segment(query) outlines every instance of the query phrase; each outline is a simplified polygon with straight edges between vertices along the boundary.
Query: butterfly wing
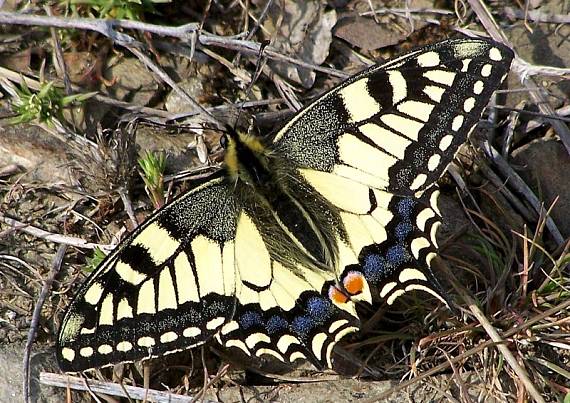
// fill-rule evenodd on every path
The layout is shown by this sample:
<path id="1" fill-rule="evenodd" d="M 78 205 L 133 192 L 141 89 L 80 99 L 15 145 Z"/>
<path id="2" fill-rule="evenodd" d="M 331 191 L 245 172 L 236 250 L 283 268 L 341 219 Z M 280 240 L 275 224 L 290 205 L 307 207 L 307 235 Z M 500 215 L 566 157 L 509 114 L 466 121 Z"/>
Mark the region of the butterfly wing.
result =
<path id="1" fill-rule="evenodd" d="M 507 74 L 513 55 L 510 49 L 491 41 L 475 39 L 462 39 L 442 42 L 416 50 L 380 66 L 375 66 L 351 78 L 306 107 L 275 136 L 273 146 L 276 153 L 296 165 L 299 174 L 339 212 L 344 228 L 339 232 L 336 270 L 344 284 L 348 284 L 355 273 L 361 273 L 379 292 L 379 296 L 391 303 L 398 296 L 411 289 L 422 289 L 444 299 L 429 267 L 436 250 L 435 232 L 441 220 L 437 207 L 437 189 L 434 185 L 475 126 L 490 98 Z"/>
<path id="2" fill-rule="evenodd" d="M 263 224 L 236 200 L 235 189 L 228 185 L 225 177 L 221 175 L 185 194 L 153 215 L 113 251 L 82 286 L 67 310 L 60 329 L 57 348 L 57 359 L 62 370 L 74 372 L 96 367 L 165 355 L 202 344 L 213 336 L 224 346 L 238 348 L 249 355 L 257 356 L 268 354 L 289 362 L 306 357 L 319 366 L 331 366 L 330 357 L 333 346 L 343 335 L 356 330 L 358 325 L 353 305 L 344 304 L 342 309 L 332 304 L 325 291 L 334 279 L 328 272 L 310 270 L 299 263 L 294 271 L 271 258 L 259 226 Z"/>

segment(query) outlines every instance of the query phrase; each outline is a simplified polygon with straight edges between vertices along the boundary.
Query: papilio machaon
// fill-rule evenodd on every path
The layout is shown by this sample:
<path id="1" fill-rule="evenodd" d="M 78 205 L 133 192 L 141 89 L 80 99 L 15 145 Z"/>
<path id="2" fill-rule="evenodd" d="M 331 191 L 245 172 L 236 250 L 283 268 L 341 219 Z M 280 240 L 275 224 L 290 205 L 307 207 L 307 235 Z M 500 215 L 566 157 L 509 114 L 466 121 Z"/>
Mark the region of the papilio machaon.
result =
<path id="1" fill-rule="evenodd" d="M 421 289 L 445 300 L 429 265 L 436 253 L 435 233 L 440 222 L 435 184 L 475 125 L 492 94 L 506 76 L 514 53 L 503 45 L 479 38 L 444 41 L 413 51 L 384 64 L 374 66 L 348 79 L 303 109 L 270 140 L 233 132 L 226 135 L 225 168 L 153 214 L 112 252 L 83 285 L 66 311 L 58 338 L 57 359 L 63 371 L 74 371 L 163 355 L 200 345 L 214 336 L 223 346 L 235 347 L 252 356 L 269 354 L 289 363 L 303 357 L 322 367 L 331 367 L 331 349 L 342 337 L 360 328 L 354 301 L 384 300 L 389 304 L 408 290 Z"/>

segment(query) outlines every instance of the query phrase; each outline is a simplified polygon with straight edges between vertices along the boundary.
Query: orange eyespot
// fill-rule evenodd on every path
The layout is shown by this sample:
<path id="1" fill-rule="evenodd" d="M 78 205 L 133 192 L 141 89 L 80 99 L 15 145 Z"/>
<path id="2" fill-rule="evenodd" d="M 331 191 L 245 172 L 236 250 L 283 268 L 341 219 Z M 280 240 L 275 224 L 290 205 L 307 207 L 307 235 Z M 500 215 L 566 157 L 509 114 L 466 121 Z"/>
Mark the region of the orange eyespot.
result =
<path id="1" fill-rule="evenodd" d="M 329 292 L 328 291 L 329 297 L 330 299 L 337 304 L 343 304 L 348 302 L 349 298 L 344 292 L 335 286 L 330 285 Z"/>
<path id="2" fill-rule="evenodd" d="M 346 291 L 351 295 L 356 295 L 362 292 L 365 286 L 364 282 L 365 280 L 362 274 L 358 272 L 349 272 L 343 279 L 343 285 Z"/>

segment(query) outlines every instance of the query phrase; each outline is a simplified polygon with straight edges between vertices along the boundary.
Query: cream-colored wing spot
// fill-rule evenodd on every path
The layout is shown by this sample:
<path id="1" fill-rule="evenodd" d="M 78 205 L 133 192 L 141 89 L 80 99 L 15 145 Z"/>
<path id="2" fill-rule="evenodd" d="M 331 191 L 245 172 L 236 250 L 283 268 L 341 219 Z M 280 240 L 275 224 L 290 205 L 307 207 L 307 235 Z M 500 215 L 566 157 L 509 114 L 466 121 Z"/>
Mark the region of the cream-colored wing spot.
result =
<path id="1" fill-rule="evenodd" d="M 132 244 L 134 246 L 139 245 L 146 249 L 157 266 L 163 263 L 176 254 L 177 249 L 180 247 L 180 242 L 170 236 L 167 230 L 158 225 L 158 223 L 153 222 L 141 231 L 141 233 L 137 235 Z"/>
<path id="2" fill-rule="evenodd" d="M 97 282 L 94 282 L 89 288 L 85 294 L 84 297 L 84 301 L 92 305 L 96 305 L 98 304 L 100 300 L 104 290 L 101 284 Z"/>
<path id="3" fill-rule="evenodd" d="M 351 133 L 346 133 L 338 137 L 337 141 L 337 145 L 340 159 L 346 164 L 357 168 L 363 171 L 381 178 L 389 178 L 388 169 L 397 162 L 396 158 L 366 143 L 359 139 Z"/>
<path id="4" fill-rule="evenodd" d="M 244 342 L 238 339 L 229 339 L 225 344 L 226 347 L 237 347 L 249 356 L 251 355 L 251 353 Z"/>
<path id="5" fill-rule="evenodd" d="M 202 333 L 200 328 L 196 327 L 186 327 L 182 333 L 184 337 L 189 338 L 194 338 L 201 334 Z"/>
<path id="6" fill-rule="evenodd" d="M 465 59 L 463 60 L 462 61 L 462 67 L 461 72 L 468 72 L 469 70 L 469 66 L 472 60 L 473 59 Z"/>
<path id="7" fill-rule="evenodd" d="M 405 293 L 405 290 L 397 290 L 393 292 L 387 300 L 387 304 L 390 305 L 392 305 L 396 299 Z"/>
<path id="8" fill-rule="evenodd" d="M 433 154 L 428 160 L 428 165 L 427 163 L 428 170 L 434 172 L 432 171 L 436 170 L 439 165 L 441 158 L 442 157 L 438 154 Z"/>
<path id="9" fill-rule="evenodd" d="M 173 282 L 171 277 L 169 267 L 164 267 L 161 272 L 158 281 L 159 281 L 158 294 L 158 310 L 161 311 L 167 309 L 175 309 L 178 307 L 176 299 L 176 293 Z"/>
<path id="10" fill-rule="evenodd" d="M 365 120 L 380 112 L 381 108 L 377 102 L 370 94 L 368 90 L 368 81 L 367 77 L 362 79 L 358 80 L 341 89 L 337 94 L 341 96 L 344 105 L 350 116 L 350 121 L 355 122 Z"/>
<path id="11" fill-rule="evenodd" d="M 115 268 L 115 271 L 123 281 L 124 281 L 135 286 L 137 286 L 145 280 L 148 279 L 146 275 L 136 270 L 128 264 L 120 261 L 117 261 Z"/>
<path id="12" fill-rule="evenodd" d="M 127 341 L 122 341 L 118 343 L 116 347 L 117 351 L 120 351 L 125 352 L 130 351 L 133 347 L 132 343 L 131 343 Z M 144 344 L 144 341 L 143 342 Z"/>
<path id="13" fill-rule="evenodd" d="M 418 227 L 422 232 L 423 230 L 424 232 L 427 221 L 432 218 L 436 216 L 433 210 L 429 208 L 425 208 L 417 215 L 416 219 L 416 223 Z"/>
<path id="14" fill-rule="evenodd" d="M 427 179 L 427 175 L 422 173 L 419 173 L 421 174 L 417 175 L 410 185 L 410 190 L 414 191 L 418 189 L 425 184 L 425 183 Z"/>
<path id="15" fill-rule="evenodd" d="M 395 282 L 390 282 L 386 284 L 385 284 L 381 290 L 380 293 L 380 297 L 383 298 L 391 292 L 397 285 L 397 283 Z"/>
<path id="16" fill-rule="evenodd" d="M 299 359 L 306 359 L 306 355 L 299 351 L 295 351 L 289 356 L 289 360 L 290 362 L 294 362 Z"/>
<path id="17" fill-rule="evenodd" d="M 430 196 L 430 205 L 433 210 L 437 213 L 437 215 L 441 216 L 441 213 L 438 206 L 438 199 L 440 194 L 439 190 L 435 190 Z"/>
<path id="18" fill-rule="evenodd" d="M 223 278 L 222 251 L 219 244 L 202 235 L 198 235 L 192 240 L 191 244 L 197 273 L 200 296 L 204 296 L 211 293 L 224 294 L 224 282 L 219 280 Z"/>
<path id="19" fill-rule="evenodd" d="M 133 316 L 133 311 L 132 307 L 126 298 L 122 298 L 119 302 L 117 309 L 117 320 L 119 320 L 125 318 L 132 318 Z"/>
<path id="20" fill-rule="evenodd" d="M 398 105 L 397 108 L 399 112 L 406 114 L 424 122 L 428 121 L 433 110 L 435 105 L 423 102 L 413 101 L 405 101 Z"/>
<path id="21" fill-rule="evenodd" d="M 96 327 L 92 327 L 94 328 L 81 328 L 80 334 L 94 334 L 96 329 Z"/>
<path id="22" fill-rule="evenodd" d="M 75 351 L 72 349 L 67 347 L 63 347 L 61 351 L 62 357 L 66 360 L 71 362 L 74 361 L 75 357 Z"/>
<path id="23" fill-rule="evenodd" d="M 221 328 L 220 332 L 222 335 L 226 335 L 234 331 L 239 329 L 239 324 L 235 321 L 231 321 L 227 323 Z"/>
<path id="24" fill-rule="evenodd" d="M 481 75 L 484 77 L 488 77 L 491 75 L 492 69 L 492 65 L 490 64 L 486 64 L 482 67 L 481 71 Z"/>
<path id="25" fill-rule="evenodd" d="M 326 333 L 322 332 L 317 334 L 312 338 L 311 345 L 311 350 L 318 360 L 321 360 L 323 347 L 328 337 Z"/>
<path id="26" fill-rule="evenodd" d="M 349 322 L 345 319 L 341 319 L 333 322 L 329 327 L 328 332 L 331 334 L 333 334 L 339 329 L 343 326 Z"/>
<path id="27" fill-rule="evenodd" d="M 142 336 L 144 337 L 140 337 L 137 341 L 137 345 L 138 345 L 142 347 L 151 347 L 155 345 L 155 339 L 152 337 L 146 336 Z"/>
<path id="28" fill-rule="evenodd" d="M 466 113 L 470 112 L 475 106 L 475 98 L 472 97 L 468 97 L 464 102 L 463 108 Z"/>
<path id="29" fill-rule="evenodd" d="M 113 325 L 114 323 L 113 310 L 114 306 L 113 301 L 113 295 L 108 293 L 102 302 L 99 317 L 99 325 Z"/>
<path id="30" fill-rule="evenodd" d="M 404 159 L 406 149 L 411 144 L 410 140 L 390 130 L 388 130 L 374 123 L 367 123 L 359 127 L 359 129 L 365 136 L 369 138 L 377 145 L 385 150 L 392 155 L 393 155 L 400 159 Z"/>
<path id="31" fill-rule="evenodd" d="M 152 280 L 148 280 L 140 287 L 137 303 L 137 314 L 141 314 L 145 313 L 154 314 L 156 313 L 155 300 L 155 296 L 154 283 Z"/>
<path id="32" fill-rule="evenodd" d="M 206 323 L 206 328 L 209 330 L 214 330 L 220 327 L 226 320 L 224 317 L 217 317 L 211 320 Z"/>
<path id="33" fill-rule="evenodd" d="M 410 245 L 410 248 L 414 257 L 419 260 L 419 254 L 421 250 L 430 246 L 430 242 L 425 238 L 423 237 L 419 237 L 414 239 L 413 239 Z"/>
<path id="34" fill-rule="evenodd" d="M 489 50 L 489 56 L 491 60 L 497 61 L 501 61 L 503 58 L 502 54 L 498 48 L 494 47 Z"/>
<path id="35" fill-rule="evenodd" d="M 452 124 L 452 129 L 453 131 L 457 131 L 462 127 L 464 120 L 464 119 L 463 115 L 458 115 L 453 119 Z"/>
<path id="36" fill-rule="evenodd" d="M 262 356 L 263 355 L 270 355 L 276 358 L 281 361 L 285 361 L 284 358 L 284 357 L 274 350 L 267 348 L 261 348 L 257 350 L 256 351 L 255 355 L 258 357 Z"/>
<path id="37" fill-rule="evenodd" d="M 407 83 L 402 73 L 396 70 L 392 70 L 387 72 L 389 81 L 391 85 L 392 91 L 392 103 L 395 104 L 406 98 L 407 94 Z"/>
<path id="38" fill-rule="evenodd" d="M 178 299 L 179 304 L 183 304 L 187 302 L 199 302 L 200 298 L 198 292 L 198 288 L 196 285 L 196 279 L 186 253 L 182 252 L 174 259 L 174 270 L 176 278 L 176 283 Z"/>
<path id="39" fill-rule="evenodd" d="M 398 280 L 402 283 L 413 280 L 420 280 L 428 282 L 427 281 L 427 279 L 423 273 L 419 270 L 412 268 L 406 268 L 401 271 L 399 275 Z"/>
<path id="40" fill-rule="evenodd" d="M 82 357 L 89 357 L 93 355 L 94 351 L 92 347 L 84 347 L 80 349 L 79 352 Z"/>
<path id="41" fill-rule="evenodd" d="M 111 346 L 107 344 L 102 344 L 97 348 L 97 352 L 100 354 L 106 355 L 112 353 L 113 349 L 112 346 Z"/>
<path id="42" fill-rule="evenodd" d="M 444 301 L 446 300 L 442 298 L 442 296 L 432 289 L 424 285 L 418 284 L 411 284 L 407 286 L 406 286 L 404 292 L 408 292 L 412 290 L 419 290 L 427 292 L 433 295 L 447 305 L 447 301 Z"/>
<path id="43" fill-rule="evenodd" d="M 271 341 L 270 337 L 267 335 L 263 333 L 253 333 L 246 338 L 245 341 L 246 346 L 250 349 L 254 349 L 257 344 L 261 342 L 270 343 Z"/>
<path id="44" fill-rule="evenodd" d="M 452 72 L 443 70 L 428 70 L 422 75 L 426 78 L 433 82 L 451 87 L 453 84 L 456 74 Z"/>
<path id="45" fill-rule="evenodd" d="M 244 212 L 242 212 L 238 221 L 235 238 L 235 258 L 242 282 L 246 281 L 259 287 L 268 287 L 272 280 L 271 261 L 270 256 L 264 241 L 258 229 L 250 217 Z M 252 268 L 258 268 L 253 271 Z"/>
<path id="46" fill-rule="evenodd" d="M 484 88 L 484 84 L 483 81 L 479 80 L 475 82 L 473 86 L 473 90 L 474 94 L 478 95 L 482 93 Z"/>
<path id="47" fill-rule="evenodd" d="M 446 151 L 452 143 L 453 139 L 453 135 L 452 135 L 449 134 L 442 137 L 439 144 L 439 149 L 442 151 Z"/>
<path id="48" fill-rule="evenodd" d="M 445 92 L 445 89 L 438 86 L 428 85 L 423 88 L 423 92 L 433 101 L 437 103 L 441 102 L 442 97 Z"/>
<path id="49" fill-rule="evenodd" d="M 335 206 L 343 210 L 359 214 L 366 214 L 371 208 L 368 195 L 370 189 L 366 186 L 346 178 L 326 172 L 308 169 L 300 169 L 301 173 L 308 182 L 312 186 L 321 194 Z"/>
<path id="50" fill-rule="evenodd" d="M 278 350 L 282 353 L 286 353 L 289 348 L 292 344 L 300 345 L 301 343 L 297 338 L 291 335 L 286 334 L 280 337 L 276 345 L 277 345 Z"/>
<path id="51" fill-rule="evenodd" d="M 434 51 L 429 51 L 431 52 L 426 52 L 422 54 L 417 57 L 417 62 L 420 67 L 433 67 L 437 66 L 441 63 L 440 58 L 438 53 Z"/>
<path id="52" fill-rule="evenodd" d="M 170 331 L 165 333 L 160 336 L 160 342 L 163 343 L 168 343 L 173 342 L 178 339 L 178 335 L 174 332 L 172 331 Z"/>
<path id="53" fill-rule="evenodd" d="M 430 238 L 432 242 L 436 248 L 438 247 L 437 240 L 437 233 L 441 224 L 441 222 L 437 222 L 431 227 L 430 232 Z"/>
<path id="54" fill-rule="evenodd" d="M 392 114 L 388 114 L 381 116 L 380 120 L 386 125 L 391 128 L 409 138 L 410 140 L 417 141 L 419 137 L 419 132 L 424 126 L 424 124 L 398 115 Z"/>

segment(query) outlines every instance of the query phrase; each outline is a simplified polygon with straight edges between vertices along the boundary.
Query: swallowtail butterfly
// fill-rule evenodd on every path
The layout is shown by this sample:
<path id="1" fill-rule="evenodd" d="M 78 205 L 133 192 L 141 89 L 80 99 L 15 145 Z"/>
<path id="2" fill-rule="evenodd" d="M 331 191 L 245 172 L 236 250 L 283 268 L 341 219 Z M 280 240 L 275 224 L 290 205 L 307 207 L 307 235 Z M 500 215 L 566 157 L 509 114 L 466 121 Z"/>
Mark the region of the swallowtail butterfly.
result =
<path id="1" fill-rule="evenodd" d="M 486 39 L 450 40 L 423 47 L 351 77 L 297 113 L 295 117 L 270 139 L 230 131 L 225 137 L 225 168 L 156 212 L 113 251 L 81 287 L 64 316 L 57 343 L 57 359 L 63 371 L 73 371 L 160 356 L 199 345 L 214 337 L 222 346 L 238 348 L 250 356 L 271 355 L 287 363 L 306 358 L 321 367 L 331 367 L 332 348 L 341 338 L 359 329 L 355 301 L 393 303 L 397 297 L 411 290 L 422 290 L 446 300 L 429 266 L 437 251 L 435 235 L 441 219 L 436 203 L 438 195 L 437 181 L 477 123 L 490 97 L 507 75 L 513 54 L 509 48 Z"/>

